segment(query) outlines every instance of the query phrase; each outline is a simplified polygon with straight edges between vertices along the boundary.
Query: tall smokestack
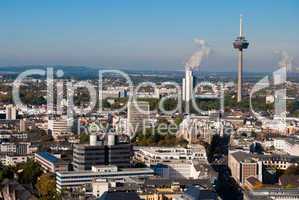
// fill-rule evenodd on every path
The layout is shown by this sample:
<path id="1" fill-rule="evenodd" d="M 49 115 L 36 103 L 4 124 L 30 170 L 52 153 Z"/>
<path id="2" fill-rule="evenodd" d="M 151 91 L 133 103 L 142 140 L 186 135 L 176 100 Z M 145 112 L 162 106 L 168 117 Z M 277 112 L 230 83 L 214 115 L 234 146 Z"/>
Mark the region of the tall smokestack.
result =
<path id="1" fill-rule="evenodd" d="M 243 49 L 247 49 L 249 45 L 249 44 L 243 35 L 243 22 L 242 15 L 240 15 L 240 33 L 238 38 L 234 41 L 233 46 L 233 47 L 239 51 L 238 62 L 238 72 L 237 89 L 237 102 L 240 102 L 242 99 L 242 93 L 243 75 Z"/>
<path id="2" fill-rule="evenodd" d="M 183 101 L 188 102 L 186 108 L 186 112 L 189 113 L 190 101 L 191 101 L 193 97 L 194 81 L 193 74 L 193 70 L 197 69 L 200 65 L 202 62 L 202 60 L 208 56 L 210 52 L 210 48 L 207 46 L 205 41 L 197 38 L 195 38 L 194 41 L 198 48 L 198 50 L 194 52 L 185 64 L 185 78 L 183 78 L 182 89 L 182 97 Z"/>
<path id="3" fill-rule="evenodd" d="M 193 73 L 191 69 L 187 68 L 185 71 L 185 78 L 183 80 L 183 100 L 188 102 L 192 100 L 193 92 L 193 87 L 194 89 L 193 82 Z"/>

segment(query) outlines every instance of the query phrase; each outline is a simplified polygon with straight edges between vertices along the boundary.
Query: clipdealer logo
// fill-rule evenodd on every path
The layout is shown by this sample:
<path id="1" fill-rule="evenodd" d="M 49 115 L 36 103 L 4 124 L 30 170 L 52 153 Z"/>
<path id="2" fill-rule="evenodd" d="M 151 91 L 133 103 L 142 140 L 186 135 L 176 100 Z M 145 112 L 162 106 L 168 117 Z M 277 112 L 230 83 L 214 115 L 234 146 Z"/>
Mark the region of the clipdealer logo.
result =
<path id="1" fill-rule="evenodd" d="M 150 87 L 154 89 L 158 88 L 157 84 L 153 82 L 144 82 L 134 85 L 129 75 L 119 70 L 100 70 L 98 84 L 97 86 L 93 85 L 87 81 L 70 82 L 66 82 L 67 95 L 67 107 L 66 111 L 68 120 L 72 122 L 75 114 L 80 115 L 85 115 L 93 111 L 98 102 L 98 112 L 103 112 L 103 102 L 104 98 L 103 91 L 104 85 L 103 74 L 116 74 L 124 79 L 126 82 L 128 90 L 128 102 L 132 102 L 136 108 L 140 113 L 148 113 L 148 110 L 143 110 L 138 103 L 138 91 L 144 87 Z M 224 89 L 227 85 L 225 84 L 231 85 L 231 83 L 213 83 L 205 81 L 196 84 L 192 91 L 192 95 L 191 102 L 187 102 L 182 100 L 181 86 L 175 82 L 164 82 L 159 85 L 163 86 L 176 88 L 177 93 L 164 96 L 160 98 L 158 106 L 159 112 L 170 115 L 178 112 L 180 113 L 191 105 L 197 113 L 202 113 L 203 112 L 196 103 L 196 99 L 195 92 L 201 87 L 205 86 L 211 88 L 215 94 L 217 94 L 220 106 L 217 112 L 224 113 Z M 34 69 L 25 71 L 18 76 L 14 82 L 12 91 L 14 104 L 20 109 L 27 109 L 27 106 L 21 101 L 20 94 L 20 87 L 26 78 L 35 75 L 46 76 L 47 90 L 47 114 L 51 115 L 63 111 L 63 107 L 60 103 L 56 105 L 56 112 L 54 109 L 54 86 L 55 88 L 54 72 L 54 68 L 47 68 L 46 70 L 38 69 Z M 281 117 L 281 122 L 285 124 L 286 102 L 286 88 L 275 91 L 276 102 L 275 100 L 275 115 Z M 253 109 L 252 98 L 256 92 L 270 86 L 269 76 L 266 76 L 254 85 L 250 93 L 250 110 L 258 119 L 264 122 L 269 122 L 272 120 L 261 116 L 261 115 Z M 74 91 L 79 88 L 87 88 L 90 97 L 88 106 L 84 107 L 77 107 L 74 103 Z M 286 80 L 286 68 L 281 68 L 273 73 L 274 81 L 274 85 L 282 85 Z M 176 107 L 172 110 L 166 110 L 164 103 L 171 98 L 177 99 Z M 57 101 L 62 100 L 63 87 L 56 85 L 57 97 Z M 120 108 L 111 111 L 116 113 L 124 111 L 128 108 L 126 103 Z M 88 132 L 99 131 L 100 127 L 92 125 L 92 126 L 88 128 Z M 64 74 L 62 70 L 56 70 L 56 77 L 62 78 Z M 98 92 L 96 89 L 98 86 Z"/>

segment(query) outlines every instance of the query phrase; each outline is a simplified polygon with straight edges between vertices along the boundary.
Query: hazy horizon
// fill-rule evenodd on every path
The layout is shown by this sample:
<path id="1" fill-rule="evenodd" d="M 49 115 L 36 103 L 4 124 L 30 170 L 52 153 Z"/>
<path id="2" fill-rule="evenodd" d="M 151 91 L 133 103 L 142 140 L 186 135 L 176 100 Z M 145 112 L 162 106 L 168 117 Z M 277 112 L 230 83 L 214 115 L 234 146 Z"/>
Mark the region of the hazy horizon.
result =
<path id="1" fill-rule="evenodd" d="M 86 1 L 49 0 L 41 1 L 31 0 L 25 1 L 12 0 L 0 2 L 0 24 L 2 28 L 0 35 L 0 66 L 51 65 L 102 67 L 110 68 L 146 70 L 184 70 L 184 64 L 197 49 L 194 38 L 204 39 L 211 50 L 208 58 L 204 59 L 200 70 L 214 72 L 232 72 L 236 71 L 237 59 L 237 52 L 232 48 L 232 43 L 238 35 L 239 29 L 239 15 L 244 14 L 244 33 L 250 44 L 245 53 L 244 66 L 244 71 L 251 72 L 268 72 L 278 68 L 279 56 L 278 51 L 286 51 L 292 59 L 294 67 L 299 67 L 298 27 L 299 15 L 298 11 L 299 2 L 295 0 L 277 1 L 272 0 L 258 1 L 200 1 L 192 0 L 187 2 L 173 0 L 160 1 L 156 0 L 147 1 Z"/>

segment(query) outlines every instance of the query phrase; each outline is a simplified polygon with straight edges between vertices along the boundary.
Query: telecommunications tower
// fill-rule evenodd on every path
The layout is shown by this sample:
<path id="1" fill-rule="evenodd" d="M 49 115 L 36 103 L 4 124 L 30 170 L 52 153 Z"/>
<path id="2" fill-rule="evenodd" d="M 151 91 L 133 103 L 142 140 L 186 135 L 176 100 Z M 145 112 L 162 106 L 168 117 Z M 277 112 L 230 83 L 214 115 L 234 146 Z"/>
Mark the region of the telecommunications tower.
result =
<path id="1" fill-rule="evenodd" d="M 245 38 L 245 37 L 243 34 L 243 27 L 242 14 L 240 17 L 240 33 L 238 37 L 236 39 L 233 44 L 233 47 L 238 50 L 239 55 L 238 56 L 238 72 L 237 89 L 237 102 L 240 102 L 242 99 L 242 91 L 243 73 L 243 49 L 247 49 L 249 45 L 249 44 Z"/>

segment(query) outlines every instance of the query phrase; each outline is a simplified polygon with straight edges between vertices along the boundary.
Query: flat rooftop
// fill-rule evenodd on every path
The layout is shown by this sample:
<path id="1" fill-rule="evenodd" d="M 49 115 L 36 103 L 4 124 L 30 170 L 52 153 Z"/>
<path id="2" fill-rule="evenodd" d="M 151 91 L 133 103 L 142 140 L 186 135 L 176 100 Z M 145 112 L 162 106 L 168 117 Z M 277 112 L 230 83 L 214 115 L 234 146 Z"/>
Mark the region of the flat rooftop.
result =
<path id="1" fill-rule="evenodd" d="M 45 151 L 36 153 L 38 155 L 48 161 L 52 163 L 64 163 L 64 161 L 56 157 L 52 154 L 48 152 Z"/>
<path id="2" fill-rule="evenodd" d="M 56 172 L 56 174 L 61 175 L 75 175 L 73 174 L 80 175 L 95 175 L 100 174 L 98 175 L 103 175 L 108 174 L 106 175 L 118 173 L 120 174 L 128 172 L 135 172 L 139 173 L 146 172 L 144 173 L 155 172 L 152 169 L 148 168 L 121 168 L 120 170 L 119 168 L 117 172 L 95 172 L 91 170 L 79 171 L 64 171 Z"/>

